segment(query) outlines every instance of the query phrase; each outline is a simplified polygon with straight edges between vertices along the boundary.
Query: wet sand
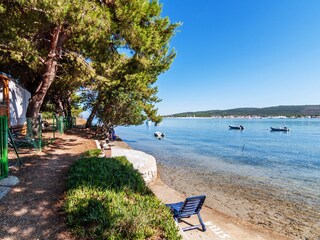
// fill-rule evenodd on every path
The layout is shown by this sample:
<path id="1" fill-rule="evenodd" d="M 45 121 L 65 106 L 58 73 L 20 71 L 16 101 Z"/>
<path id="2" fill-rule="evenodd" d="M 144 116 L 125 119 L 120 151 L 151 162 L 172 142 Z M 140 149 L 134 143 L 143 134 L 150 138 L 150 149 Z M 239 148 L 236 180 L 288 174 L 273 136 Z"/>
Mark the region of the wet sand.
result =
<path id="1" fill-rule="evenodd" d="M 158 164 L 158 171 L 163 182 L 177 191 L 187 196 L 203 194 L 207 195 L 206 205 L 220 212 L 241 220 L 288 237 L 290 239 L 320 239 L 320 201 L 319 196 L 302 196 L 297 193 L 290 190 L 253 181 L 248 178 L 241 176 L 229 175 L 225 173 L 220 173 L 198 172 L 194 169 L 182 168 L 170 166 L 170 167 Z"/>

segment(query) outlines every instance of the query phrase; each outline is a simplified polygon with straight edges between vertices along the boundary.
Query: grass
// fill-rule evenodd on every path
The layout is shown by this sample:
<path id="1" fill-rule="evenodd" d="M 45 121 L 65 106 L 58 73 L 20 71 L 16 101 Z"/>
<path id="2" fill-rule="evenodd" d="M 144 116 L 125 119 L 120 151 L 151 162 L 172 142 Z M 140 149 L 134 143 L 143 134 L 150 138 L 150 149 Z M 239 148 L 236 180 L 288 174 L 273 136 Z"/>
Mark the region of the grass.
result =
<path id="1" fill-rule="evenodd" d="M 111 158 L 83 157 L 70 168 L 67 185 L 68 189 L 65 205 L 65 210 L 67 214 L 67 221 L 73 232 L 78 238 L 95 239 L 182 239 L 178 234 L 178 230 L 170 212 L 151 191 L 146 185 L 141 176 L 124 157 Z"/>

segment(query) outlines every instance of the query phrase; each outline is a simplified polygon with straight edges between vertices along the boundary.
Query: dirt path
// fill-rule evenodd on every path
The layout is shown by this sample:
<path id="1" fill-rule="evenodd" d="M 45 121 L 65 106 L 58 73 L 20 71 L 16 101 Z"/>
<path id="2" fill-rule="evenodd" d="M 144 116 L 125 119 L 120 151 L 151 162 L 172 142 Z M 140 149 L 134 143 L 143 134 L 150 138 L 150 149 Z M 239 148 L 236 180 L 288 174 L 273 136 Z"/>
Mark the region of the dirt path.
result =
<path id="1" fill-rule="evenodd" d="M 65 184 L 68 170 L 70 165 L 79 158 L 80 154 L 87 150 L 97 148 L 94 142 L 90 137 L 90 133 L 83 129 L 76 129 L 56 140 L 55 143 L 44 149 L 43 152 L 28 158 L 24 161 L 24 165 L 19 169 L 9 174 L 17 176 L 20 180 L 20 183 L 11 189 L 10 193 L 0 201 L 0 239 L 6 240 L 35 239 L 65 239 L 63 240 L 73 239 L 66 227 L 64 216 L 62 210 L 62 203 L 63 195 L 66 189 Z"/>

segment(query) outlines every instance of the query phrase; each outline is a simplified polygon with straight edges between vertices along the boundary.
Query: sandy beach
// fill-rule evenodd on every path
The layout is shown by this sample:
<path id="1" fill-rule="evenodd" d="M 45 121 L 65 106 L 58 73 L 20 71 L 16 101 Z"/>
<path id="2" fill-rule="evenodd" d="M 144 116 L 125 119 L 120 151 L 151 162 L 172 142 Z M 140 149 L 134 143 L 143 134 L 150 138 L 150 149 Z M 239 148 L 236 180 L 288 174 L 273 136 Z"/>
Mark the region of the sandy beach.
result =
<path id="1" fill-rule="evenodd" d="M 184 169 L 157 165 L 161 180 L 170 187 L 187 196 L 203 194 L 207 195 L 206 205 L 217 211 L 232 217 L 280 234 L 286 236 L 290 239 L 320 239 L 320 202 L 319 198 L 298 198 L 301 196 L 292 197 L 292 193 L 288 190 L 264 184 L 257 182 L 253 182 L 244 177 L 217 173 L 196 172 L 194 169 Z"/>

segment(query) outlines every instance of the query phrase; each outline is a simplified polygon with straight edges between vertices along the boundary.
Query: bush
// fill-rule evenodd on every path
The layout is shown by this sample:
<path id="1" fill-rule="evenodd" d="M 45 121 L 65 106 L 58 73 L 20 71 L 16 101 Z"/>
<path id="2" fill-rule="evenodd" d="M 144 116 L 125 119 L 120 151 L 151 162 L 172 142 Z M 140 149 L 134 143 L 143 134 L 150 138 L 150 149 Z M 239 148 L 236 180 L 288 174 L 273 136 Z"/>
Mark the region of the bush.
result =
<path id="1" fill-rule="evenodd" d="M 65 205 L 65 210 L 67 214 L 67 222 L 77 237 L 93 239 L 181 239 L 171 214 L 167 207 L 162 204 L 145 184 L 141 176 L 124 157 L 112 158 L 102 158 L 92 157 L 79 159 L 70 169 L 68 180 L 68 190 Z"/>
<path id="2" fill-rule="evenodd" d="M 102 150 L 100 149 L 91 149 L 93 150 L 89 150 L 82 154 L 82 157 L 98 157 L 101 153 L 102 155 Z"/>

